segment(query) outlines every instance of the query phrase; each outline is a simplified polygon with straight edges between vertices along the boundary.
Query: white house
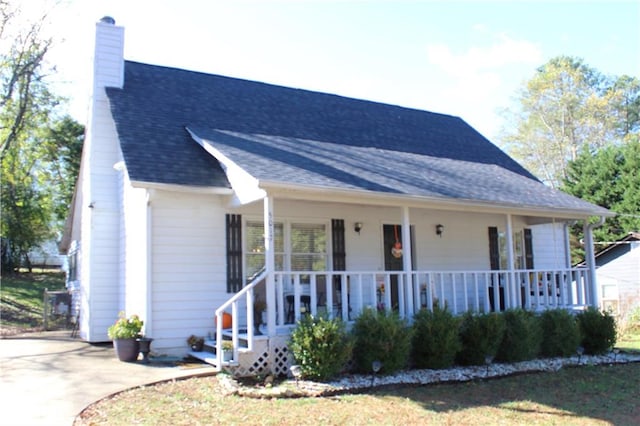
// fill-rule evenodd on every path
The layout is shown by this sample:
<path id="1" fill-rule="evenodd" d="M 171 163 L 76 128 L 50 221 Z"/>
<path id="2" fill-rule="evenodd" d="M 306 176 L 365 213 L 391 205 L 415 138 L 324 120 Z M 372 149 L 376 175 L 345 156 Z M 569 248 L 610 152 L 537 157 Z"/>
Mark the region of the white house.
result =
<path id="1" fill-rule="evenodd" d="M 601 309 L 610 311 L 618 315 L 621 321 L 625 322 L 634 310 L 640 308 L 640 232 L 631 232 L 624 237 L 595 253 L 596 272 L 600 305 Z"/>
<path id="2" fill-rule="evenodd" d="M 598 304 L 592 252 L 588 268 L 570 268 L 566 224 L 583 220 L 587 241 L 592 234 L 588 218 L 611 216 L 608 210 L 547 187 L 458 117 L 256 82 L 123 60 L 124 29 L 107 17 L 97 23 L 93 95 L 80 174 L 66 240 L 72 266 L 71 283 L 80 317 L 80 336 L 90 342 L 108 340 L 106 330 L 121 311 L 142 316 L 155 352 L 185 356 L 189 334 L 209 336 L 208 352 L 196 354 L 219 366 L 232 365 L 240 375 L 270 369 L 277 373 L 286 372 L 290 361 L 285 343 L 296 319 L 306 312 L 336 316 L 351 322 L 366 306 L 393 309 L 409 320 L 418 309 L 445 302 L 456 313 L 518 307 L 541 309 L 552 307 L 580 308 Z M 235 342 L 233 362 L 225 363 L 214 355 L 227 335 Z M 266 302 L 267 310 L 254 322 L 254 299 Z M 233 315 L 233 328 L 223 331 L 223 311 Z"/>

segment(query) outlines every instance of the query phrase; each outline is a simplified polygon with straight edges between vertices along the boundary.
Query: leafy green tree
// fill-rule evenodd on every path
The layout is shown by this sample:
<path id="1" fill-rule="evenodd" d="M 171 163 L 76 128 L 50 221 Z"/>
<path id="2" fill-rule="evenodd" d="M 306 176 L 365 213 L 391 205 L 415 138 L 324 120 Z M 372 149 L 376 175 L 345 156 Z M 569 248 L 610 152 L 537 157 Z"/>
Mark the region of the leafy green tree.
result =
<path id="1" fill-rule="evenodd" d="M 640 131 L 640 80 L 636 78 L 624 75 L 615 80 L 611 85 L 610 90 L 610 97 L 612 105 L 612 113 L 615 119 L 618 137 L 626 138 L 630 135 L 637 135 Z"/>
<path id="2" fill-rule="evenodd" d="M 562 189 L 566 192 L 616 212 L 619 216 L 608 218 L 603 226 L 594 230 L 594 240 L 599 241 L 614 241 L 624 236 L 629 232 L 640 230 L 640 139 L 637 134 L 627 136 L 627 142 L 619 145 L 611 145 L 594 152 L 586 149 L 573 161 L 568 164 L 567 173 Z M 573 244 L 573 260 L 581 260 L 584 255 L 584 250 L 579 244 Z M 578 240 L 582 238 L 582 229 L 580 225 L 573 230 Z"/>
<path id="3" fill-rule="evenodd" d="M 0 0 L 0 44 L 3 49 L 0 54 L 0 156 L 4 157 L 6 152 L 17 142 L 23 132 L 46 117 L 52 107 L 56 105 L 58 101 L 49 91 L 45 82 L 46 72 L 43 65 L 44 58 L 52 44 L 52 38 L 41 38 L 41 30 L 46 15 L 25 26 L 21 21 L 21 10 L 13 4 L 5 0 Z"/>
<path id="4" fill-rule="evenodd" d="M 0 55 L 0 203 L 1 209 L 0 234 L 2 238 L 2 271 L 11 271 L 22 263 L 29 265 L 28 252 L 42 243 L 55 237 L 57 232 L 61 229 L 72 194 L 72 190 L 79 168 L 82 127 L 68 117 L 58 118 L 56 112 L 60 99 L 49 91 L 46 77 L 52 70 L 45 68 L 44 59 L 52 42 L 51 38 L 41 38 L 41 30 L 45 17 L 25 26 L 20 16 L 21 12 L 15 5 L 4 0 L 0 0 L 0 40 L 2 48 Z"/>
<path id="5" fill-rule="evenodd" d="M 80 168 L 80 163 L 84 138 L 84 127 L 69 116 L 66 116 L 54 122 L 51 127 L 45 129 L 41 143 L 44 148 L 44 159 L 49 166 L 43 171 L 49 186 L 53 189 L 52 195 L 54 212 L 54 220 L 57 221 L 58 226 L 62 226 L 68 214 Z"/>
<path id="6" fill-rule="evenodd" d="M 628 77 L 622 77 L 612 82 L 578 58 L 559 56 L 541 66 L 520 92 L 518 98 L 519 107 L 512 118 L 514 130 L 505 136 L 503 141 L 506 149 L 535 175 L 551 186 L 558 187 L 566 176 L 566 166 L 568 162 L 576 159 L 582 150 L 596 150 L 601 147 L 621 140 L 625 135 L 638 130 L 638 80 Z"/>

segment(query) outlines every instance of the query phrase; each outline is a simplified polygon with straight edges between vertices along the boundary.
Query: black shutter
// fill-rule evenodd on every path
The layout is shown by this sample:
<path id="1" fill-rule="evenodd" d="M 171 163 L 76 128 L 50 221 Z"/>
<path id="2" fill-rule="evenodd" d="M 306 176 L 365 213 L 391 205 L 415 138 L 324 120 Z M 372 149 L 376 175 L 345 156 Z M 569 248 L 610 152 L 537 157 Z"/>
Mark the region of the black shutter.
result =
<path id="1" fill-rule="evenodd" d="M 499 242 L 498 231 L 497 227 L 488 227 L 489 239 L 489 248 L 490 262 L 491 270 L 500 270 L 500 261 Z"/>
<path id="2" fill-rule="evenodd" d="M 532 242 L 532 233 L 531 229 L 524 229 L 524 238 L 525 260 L 525 265 L 526 269 L 534 269 L 533 245 Z"/>
<path id="3" fill-rule="evenodd" d="M 242 258 L 242 224 L 241 215 L 235 214 L 226 214 L 226 235 L 227 257 L 227 292 L 232 293 L 238 292 L 243 287 Z"/>
<path id="4" fill-rule="evenodd" d="M 346 259 L 345 236 L 344 220 L 340 219 L 332 219 L 332 243 L 333 251 L 332 255 L 333 261 L 333 271 L 346 271 Z"/>

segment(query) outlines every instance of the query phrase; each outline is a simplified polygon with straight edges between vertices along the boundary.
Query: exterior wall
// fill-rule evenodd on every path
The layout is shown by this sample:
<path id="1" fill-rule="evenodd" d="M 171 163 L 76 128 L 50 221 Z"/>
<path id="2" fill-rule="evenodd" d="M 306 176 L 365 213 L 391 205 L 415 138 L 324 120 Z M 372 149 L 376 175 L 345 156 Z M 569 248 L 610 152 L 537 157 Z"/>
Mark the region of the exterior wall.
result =
<path id="1" fill-rule="evenodd" d="M 263 206 L 258 202 L 236 209 L 227 208 L 227 198 L 222 196 L 182 193 L 154 190 L 151 197 L 150 208 L 151 245 L 150 278 L 151 309 L 145 314 L 151 318 L 147 323 L 147 336 L 154 338 L 153 349 L 159 353 L 182 355 L 188 350 L 185 341 L 190 334 L 206 336 L 214 331 L 213 311 L 233 295 L 226 292 L 226 244 L 225 213 L 241 213 L 244 220 L 262 220 Z M 415 270 L 489 271 L 488 226 L 496 226 L 504 230 L 507 216 L 498 215 L 418 209 L 411 209 L 410 215 L 415 237 Z M 375 207 L 314 202 L 300 202 L 276 199 L 274 204 L 275 220 L 298 221 L 322 221 L 329 225 L 332 218 L 344 218 L 347 255 L 347 270 L 352 271 L 384 271 L 382 229 L 383 224 L 401 224 L 402 209 L 393 207 Z M 143 289 L 145 277 L 134 273 L 144 265 L 142 251 L 144 234 L 127 234 L 127 262 L 133 262 L 127 265 L 127 314 L 137 313 L 144 317 L 146 306 Z M 144 205 L 142 192 L 129 194 L 137 207 L 135 215 L 143 222 Z M 524 219 L 513 218 L 514 229 L 521 229 L 526 226 Z M 442 237 L 435 235 L 435 224 L 445 225 Z M 353 230 L 354 222 L 363 222 L 363 228 L 359 234 Z M 548 240 L 543 246 L 550 246 Z"/>
<path id="2" fill-rule="evenodd" d="M 150 335 L 152 331 L 152 319 L 148 304 L 148 256 L 149 250 L 148 231 L 149 219 L 147 201 L 147 190 L 139 188 L 133 188 L 130 183 L 126 172 L 122 170 L 121 174 L 123 183 L 122 190 L 122 199 L 123 211 L 120 231 L 121 235 L 120 245 L 121 249 L 121 292 L 119 302 L 119 309 L 125 311 L 129 315 L 134 313 L 140 316 L 145 323 L 144 333 Z"/>
<path id="3" fill-rule="evenodd" d="M 443 271 L 486 270 L 490 268 L 489 254 L 488 227 L 495 226 L 502 230 L 506 230 L 506 215 L 421 209 L 410 209 L 410 217 L 414 238 L 414 270 L 439 270 Z M 276 198 L 274 204 L 274 213 L 276 220 L 307 220 L 330 221 L 333 217 L 345 220 L 345 241 L 347 253 L 347 269 L 359 271 L 384 270 L 382 230 L 384 224 L 402 224 L 402 209 L 393 207 L 379 207 L 313 202 L 299 202 L 287 200 L 280 200 Z M 553 225 L 528 226 L 523 218 L 514 217 L 512 221 L 514 231 L 532 227 L 534 234 L 534 256 L 536 267 L 544 268 L 563 267 L 564 257 L 563 224 L 555 224 L 556 232 L 554 236 Z M 238 209 L 237 213 L 243 214 L 245 219 L 262 220 L 262 203 L 256 203 Z M 436 236 L 435 227 L 438 223 L 444 225 L 444 231 L 442 237 Z M 353 230 L 355 222 L 361 222 L 363 227 L 359 234 Z"/>
<path id="4" fill-rule="evenodd" d="M 601 303 L 601 307 L 605 308 L 614 307 L 614 312 L 620 315 L 623 319 L 636 308 L 640 306 L 640 242 L 633 243 L 630 251 L 602 266 L 597 269 L 597 274 Z"/>
<path id="5" fill-rule="evenodd" d="M 151 237 L 152 245 L 151 278 L 152 324 L 153 352 L 180 355 L 184 355 L 187 350 L 186 339 L 191 334 L 205 336 L 214 331 L 214 310 L 231 296 L 226 291 L 226 254 L 225 211 L 222 198 L 218 196 L 199 195 L 157 191 L 151 199 Z"/>

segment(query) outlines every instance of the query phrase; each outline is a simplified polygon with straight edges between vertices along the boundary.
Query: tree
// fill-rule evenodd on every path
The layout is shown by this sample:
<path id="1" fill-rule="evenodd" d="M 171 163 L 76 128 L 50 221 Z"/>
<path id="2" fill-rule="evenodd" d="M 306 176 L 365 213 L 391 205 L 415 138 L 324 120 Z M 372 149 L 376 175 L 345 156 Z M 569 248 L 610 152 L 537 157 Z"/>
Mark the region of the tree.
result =
<path id="1" fill-rule="evenodd" d="M 624 129 L 637 130 L 638 124 L 633 111 L 637 114 L 638 87 L 635 79 L 620 79 L 613 83 L 604 77 L 596 70 L 587 66 L 581 59 L 562 56 L 553 59 L 538 69 L 536 73 L 520 92 L 518 100 L 520 107 L 515 118 L 514 131 L 504 137 L 505 148 L 535 175 L 551 186 L 558 187 L 566 175 L 566 163 L 576 159 L 582 149 L 595 150 L 603 146 L 620 140 Z M 621 120 L 623 115 L 628 122 L 625 126 Z"/>
<path id="2" fill-rule="evenodd" d="M 594 230 L 594 240 L 607 242 L 618 240 L 629 232 L 640 230 L 640 138 L 636 135 L 628 135 L 627 142 L 619 145 L 611 145 L 594 152 L 588 149 L 584 149 L 575 161 L 570 162 L 567 167 L 567 176 L 564 181 L 562 189 L 570 194 L 607 208 L 619 214 L 615 217 L 608 218 L 603 226 Z M 574 244 L 573 256 L 575 261 L 584 257 L 584 251 L 582 247 Z M 576 227 L 573 231 L 577 240 L 582 238 L 582 227 Z"/>
<path id="3" fill-rule="evenodd" d="M 629 135 L 638 134 L 640 131 L 640 81 L 636 78 L 624 75 L 615 80 L 611 85 L 612 114 L 614 114 L 618 136 L 624 139 Z"/>
<path id="4" fill-rule="evenodd" d="M 50 108 L 58 102 L 48 90 L 44 78 L 43 61 L 52 43 L 52 38 L 41 38 L 41 29 L 46 15 L 24 27 L 20 23 L 20 9 L 11 5 L 7 0 L 0 0 L 0 74 L 1 87 L 0 98 L 0 157 L 4 157 L 6 153 L 18 139 L 20 135 L 32 122 L 42 120 L 41 114 L 47 115 Z"/>
<path id="5" fill-rule="evenodd" d="M 76 181 L 79 175 L 81 155 L 84 138 L 84 127 L 69 116 L 66 116 L 56 122 L 49 128 L 45 129 L 41 142 L 45 150 L 43 160 L 49 165 L 43 172 L 49 185 L 55 189 L 52 194 L 54 214 L 54 219 L 61 228 L 69 212 L 69 208 L 74 192 Z"/>
<path id="6" fill-rule="evenodd" d="M 53 41 L 41 38 L 40 33 L 45 17 L 29 25 L 20 24 L 20 11 L 5 0 L 0 0 L 0 40 L 2 48 L 0 52 L 0 199 L 2 211 L 0 230 L 2 238 L 2 269 L 9 272 L 24 262 L 29 265 L 28 252 L 54 236 L 61 228 L 72 194 L 72 189 L 78 172 L 83 128 L 68 117 L 58 118 L 56 110 L 61 100 L 49 91 L 46 79 L 49 70 L 44 68 L 43 61 Z"/>

